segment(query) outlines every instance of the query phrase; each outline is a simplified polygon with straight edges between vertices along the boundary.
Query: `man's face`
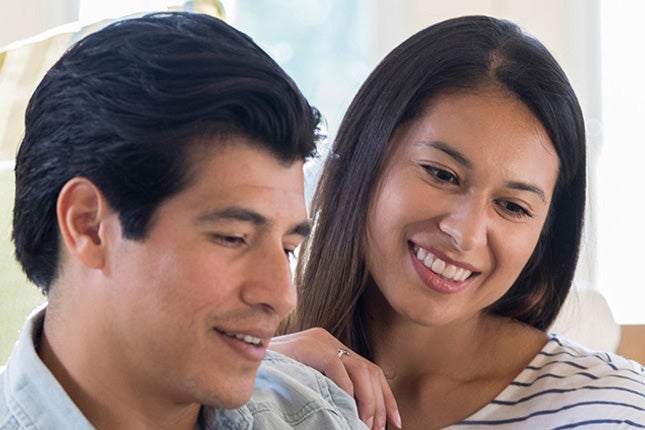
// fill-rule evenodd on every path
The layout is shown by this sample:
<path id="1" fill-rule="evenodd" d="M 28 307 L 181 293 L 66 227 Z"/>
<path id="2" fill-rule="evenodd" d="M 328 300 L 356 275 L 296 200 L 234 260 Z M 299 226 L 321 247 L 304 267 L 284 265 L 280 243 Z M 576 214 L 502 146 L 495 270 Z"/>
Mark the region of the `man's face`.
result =
<path id="1" fill-rule="evenodd" d="M 105 340 L 111 342 L 113 358 L 126 378 L 137 384 L 143 395 L 154 395 L 179 404 L 201 403 L 226 408 L 237 407 L 248 401 L 253 391 L 255 374 L 278 324 L 295 306 L 296 295 L 291 276 L 289 255 L 300 243 L 309 230 L 305 207 L 301 160 L 285 166 L 264 150 L 239 137 L 231 137 L 224 145 L 217 143 L 214 150 L 196 154 L 199 159 L 194 179 L 186 189 L 163 202 L 153 217 L 146 238 L 142 241 L 123 239 L 116 227 L 112 236 L 113 247 L 108 255 L 109 289 L 102 297 L 111 317 L 106 323 Z"/>

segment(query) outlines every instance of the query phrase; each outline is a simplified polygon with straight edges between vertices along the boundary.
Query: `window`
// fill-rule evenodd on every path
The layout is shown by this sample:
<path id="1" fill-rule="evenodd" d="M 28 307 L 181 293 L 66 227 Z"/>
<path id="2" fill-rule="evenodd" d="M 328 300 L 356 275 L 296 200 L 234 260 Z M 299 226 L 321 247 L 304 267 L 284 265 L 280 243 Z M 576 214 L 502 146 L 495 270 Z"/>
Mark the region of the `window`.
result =
<path id="1" fill-rule="evenodd" d="M 331 134 L 335 132 L 345 110 L 360 85 L 374 66 L 373 54 L 371 9 L 368 0 L 319 0 L 311 2 L 300 2 L 280 0 L 267 0 L 260 2 L 252 0 L 225 0 L 226 21 L 248 34 L 279 63 L 294 79 L 310 102 L 325 115 Z"/>
<path id="2" fill-rule="evenodd" d="M 642 126 L 645 122 L 645 59 L 640 48 L 643 38 L 642 17 L 645 13 L 645 3 L 639 0 L 603 0 L 601 5 L 602 101 L 603 136 L 599 154 L 596 175 L 597 227 L 597 287 L 607 299 L 618 322 L 624 324 L 645 324 L 645 285 L 639 270 L 645 244 L 645 225 L 642 212 L 645 208 L 645 180 L 643 175 L 645 156 L 645 142 Z"/>

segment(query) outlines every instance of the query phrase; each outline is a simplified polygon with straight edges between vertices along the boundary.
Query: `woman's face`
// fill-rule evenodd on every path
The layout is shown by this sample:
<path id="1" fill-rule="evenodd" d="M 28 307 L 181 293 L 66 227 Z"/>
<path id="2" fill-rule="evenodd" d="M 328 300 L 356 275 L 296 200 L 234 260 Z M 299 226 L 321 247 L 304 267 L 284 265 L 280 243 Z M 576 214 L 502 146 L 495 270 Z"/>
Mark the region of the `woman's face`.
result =
<path id="1" fill-rule="evenodd" d="M 428 105 L 422 115 L 392 134 L 386 167 L 369 208 L 367 225 L 366 256 L 367 267 L 380 291 L 394 312 L 393 316 L 407 319 L 426 326 L 438 326 L 474 317 L 505 294 L 517 278 L 535 248 L 547 215 L 559 169 L 559 159 L 546 131 L 538 119 L 520 100 L 500 89 L 491 88 L 475 92 L 456 92 L 439 94 Z"/>

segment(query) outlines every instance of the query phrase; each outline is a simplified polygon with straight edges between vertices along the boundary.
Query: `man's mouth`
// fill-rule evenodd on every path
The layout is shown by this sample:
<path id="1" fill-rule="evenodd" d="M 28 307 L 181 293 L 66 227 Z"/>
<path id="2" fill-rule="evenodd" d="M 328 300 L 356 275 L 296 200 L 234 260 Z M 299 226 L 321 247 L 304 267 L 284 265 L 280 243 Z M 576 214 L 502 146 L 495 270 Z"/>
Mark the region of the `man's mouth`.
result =
<path id="1" fill-rule="evenodd" d="M 225 331 L 217 330 L 219 332 L 225 335 L 236 339 L 242 341 L 247 344 L 258 347 L 258 346 L 262 346 L 262 339 L 257 337 L 252 336 L 247 334 L 239 333 L 234 333 Z"/>

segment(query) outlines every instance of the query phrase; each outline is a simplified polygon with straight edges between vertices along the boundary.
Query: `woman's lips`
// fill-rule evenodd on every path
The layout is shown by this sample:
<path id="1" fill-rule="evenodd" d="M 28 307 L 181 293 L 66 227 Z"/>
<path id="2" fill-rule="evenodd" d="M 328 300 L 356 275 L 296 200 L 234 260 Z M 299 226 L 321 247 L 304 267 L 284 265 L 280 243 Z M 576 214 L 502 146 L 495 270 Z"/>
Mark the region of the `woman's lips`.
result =
<path id="1" fill-rule="evenodd" d="M 410 248 L 410 252 L 414 269 L 424 283 L 433 290 L 443 294 L 453 294 L 464 290 L 471 284 L 471 280 L 477 274 L 469 269 L 445 261 L 439 258 L 427 250 L 415 244 L 411 244 Z"/>

